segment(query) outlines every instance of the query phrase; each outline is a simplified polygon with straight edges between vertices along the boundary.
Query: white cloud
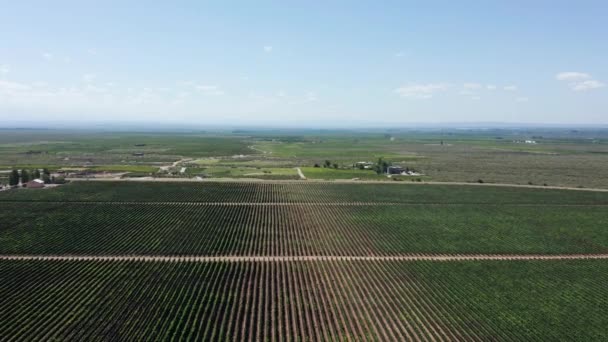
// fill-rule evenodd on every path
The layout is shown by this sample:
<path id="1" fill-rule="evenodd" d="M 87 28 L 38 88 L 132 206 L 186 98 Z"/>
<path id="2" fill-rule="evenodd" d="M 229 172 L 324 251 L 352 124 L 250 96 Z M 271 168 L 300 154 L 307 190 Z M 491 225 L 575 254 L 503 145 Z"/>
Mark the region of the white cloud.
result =
<path id="1" fill-rule="evenodd" d="M 514 85 L 511 85 L 503 87 L 504 90 L 507 91 L 517 91 L 518 89 L 518 87 Z"/>
<path id="2" fill-rule="evenodd" d="M 220 87 L 216 85 L 200 84 L 194 81 L 178 81 L 177 84 L 184 87 L 195 90 L 207 96 L 220 96 L 226 94 Z M 187 93 L 190 94 L 190 92 Z"/>
<path id="3" fill-rule="evenodd" d="M 29 90 L 31 87 L 27 85 L 19 83 L 7 81 L 0 80 L 0 92 L 8 92 L 10 93 L 16 91 L 20 91 Z"/>
<path id="4" fill-rule="evenodd" d="M 0 74 L 6 74 L 10 72 L 10 66 L 8 65 L 0 65 Z"/>
<path id="5" fill-rule="evenodd" d="M 432 83 L 430 84 L 419 84 L 411 85 L 400 87 L 395 89 L 394 92 L 398 94 L 402 97 L 408 97 L 426 99 L 432 98 L 433 94 L 439 92 L 446 91 L 449 87 L 449 85 L 442 83 Z"/>
<path id="6" fill-rule="evenodd" d="M 224 95 L 224 91 L 221 90 L 218 86 L 214 85 L 195 85 L 194 88 L 202 93 L 207 96 L 219 96 Z"/>
<path id="7" fill-rule="evenodd" d="M 591 75 L 586 73 L 578 72 L 561 72 L 555 75 L 556 80 L 569 82 L 568 84 L 571 89 L 578 92 L 591 90 L 601 88 L 605 86 L 605 84 L 599 81 L 593 79 Z"/>
<path id="8" fill-rule="evenodd" d="M 586 73 L 576 72 L 561 72 L 557 74 L 556 73 L 555 79 L 561 81 L 579 81 L 589 79 L 592 77 L 590 75 Z"/>
<path id="9" fill-rule="evenodd" d="M 268 53 L 272 52 L 273 48 L 272 46 L 264 46 L 263 48 L 264 52 Z"/>
<path id="10" fill-rule="evenodd" d="M 107 92 L 107 89 L 105 88 L 92 85 L 88 84 L 85 88 L 86 91 L 90 92 L 99 93 L 103 93 Z"/>
<path id="11" fill-rule="evenodd" d="M 305 96 L 305 101 L 310 102 L 314 102 L 318 101 L 318 98 L 316 93 L 314 92 L 307 92 Z"/>
<path id="12" fill-rule="evenodd" d="M 44 52 L 43 54 L 42 52 L 42 57 L 47 60 L 52 60 L 53 58 L 53 54 L 49 52 Z"/>
<path id="13" fill-rule="evenodd" d="M 464 83 L 463 86 L 465 89 L 474 90 L 482 88 L 482 85 L 478 83 Z"/>
<path id="14" fill-rule="evenodd" d="M 471 100 L 477 101 L 482 99 L 480 98 L 482 97 L 477 96 L 473 96 L 472 98 L 471 96 Z"/>
<path id="15" fill-rule="evenodd" d="M 464 90 L 459 91 L 459 94 L 464 96 L 468 96 L 473 95 L 476 93 L 473 91 L 468 89 L 464 89 Z"/>
<path id="16" fill-rule="evenodd" d="M 89 73 L 90 74 L 84 74 L 82 77 L 83 81 L 86 83 L 90 83 L 94 81 L 98 75 Z"/>
<path id="17" fill-rule="evenodd" d="M 605 84 L 599 81 L 595 80 L 584 80 L 586 81 L 578 82 L 574 83 L 570 85 L 572 90 L 577 91 L 587 91 L 589 90 L 601 88 L 605 86 Z"/>
<path id="18" fill-rule="evenodd" d="M 491 90 L 496 90 L 497 88 L 497 86 L 492 84 L 488 84 L 487 86 L 486 84 L 486 89 Z"/>
<path id="19" fill-rule="evenodd" d="M 517 102 L 528 102 L 529 100 L 529 98 L 525 97 L 519 97 L 514 100 Z"/>
<path id="20" fill-rule="evenodd" d="M 398 51 L 400 52 L 396 52 L 394 55 L 395 57 L 400 58 L 405 57 L 407 55 L 406 52 L 402 51 Z"/>
<path id="21" fill-rule="evenodd" d="M 97 50 L 94 48 L 89 48 L 87 51 L 87 53 L 91 55 L 95 55 L 97 54 Z"/>

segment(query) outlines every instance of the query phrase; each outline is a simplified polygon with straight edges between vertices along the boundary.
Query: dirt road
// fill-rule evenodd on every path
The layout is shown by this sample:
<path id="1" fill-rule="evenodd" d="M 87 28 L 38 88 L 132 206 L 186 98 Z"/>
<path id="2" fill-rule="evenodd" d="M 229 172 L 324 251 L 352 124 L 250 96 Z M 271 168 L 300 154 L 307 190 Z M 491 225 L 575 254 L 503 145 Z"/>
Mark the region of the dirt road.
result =
<path id="1" fill-rule="evenodd" d="M 58 261 L 149 261 L 172 262 L 178 261 L 197 262 L 272 262 L 311 261 L 463 261 L 486 260 L 576 260 L 599 259 L 608 259 L 608 254 L 564 254 L 558 255 L 516 254 L 512 255 L 506 254 L 405 254 L 407 255 L 383 256 L 183 256 L 161 255 L 0 255 L 0 260 L 20 260 L 25 261 L 29 260 Z"/>
<path id="2" fill-rule="evenodd" d="M 192 158 L 185 158 L 174 162 L 170 165 L 161 166 L 159 169 L 162 171 L 166 171 L 170 169 L 170 168 L 174 168 L 178 166 L 179 164 L 193 160 Z"/>
<path id="3" fill-rule="evenodd" d="M 601 192 L 608 192 L 608 188 L 584 188 L 570 187 L 548 186 L 527 185 L 499 183 L 480 183 L 458 182 L 416 182 L 378 181 L 354 180 L 334 180 L 306 179 L 306 183 L 322 183 L 345 184 L 390 184 L 406 186 L 411 185 L 419 185 L 423 184 L 438 185 L 472 186 L 489 187 L 506 187 L 519 188 L 542 189 L 565 190 Z M 206 178 L 202 179 L 192 178 L 164 178 L 142 177 L 136 178 L 111 179 L 91 178 L 87 179 L 79 178 L 68 178 L 69 181 L 111 181 L 134 182 L 233 182 L 257 182 L 282 184 L 287 183 L 302 183 L 302 180 L 270 180 L 246 178 Z"/>
<path id="4" fill-rule="evenodd" d="M 305 180 L 307 179 L 300 168 L 296 168 L 296 169 L 301 180 Z"/>
<path id="5" fill-rule="evenodd" d="M 16 200 L 0 200 L 0 203 L 57 203 L 87 205 L 139 205 L 162 206 L 266 206 L 302 206 L 306 207 L 315 206 L 400 206 L 406 207 L 435 206 L 467 206 L 472 205 L 488 207 L 499 206 L 520 207 L 608 207 L 608 204 L 586 204 L 564 203 L 551 204 L 539 203 L 484 203 L 464 202 L 460 203 L 444 202 L 426 202 L 410 203 L 388 202 L 212 202 L 180 201 L 74 201 Z"/>

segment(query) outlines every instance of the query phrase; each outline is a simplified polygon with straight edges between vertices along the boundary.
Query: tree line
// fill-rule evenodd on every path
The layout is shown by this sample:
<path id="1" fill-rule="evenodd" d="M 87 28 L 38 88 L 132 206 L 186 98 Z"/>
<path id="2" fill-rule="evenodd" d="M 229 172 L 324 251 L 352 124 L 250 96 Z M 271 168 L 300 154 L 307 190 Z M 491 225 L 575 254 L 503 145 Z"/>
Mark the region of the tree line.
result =
<path id="1" fill-rule="evenodd" d="M 373 163 L 371 169 L 379 175 L 387 173 L 388 169 L 392 164 L 391 162 L 387 161 L 380 157 L 376 163 Z M 313 167 L 318 168 L 322 167 L 325 168 L 332 168 L 336 169 L 340 168 L 339 164 L 333 163 L 329 160 L 325 160 L 323 164 L 315 163 Z M 353 165 L 353 168 L 357 167 L 362 170 L 364 169 L 364 165 L 359 165 L 357 166 Z"/>
<path id="2" fill-rule="evenodd" d="M 9 186 L 17 186 L 20 182 L 24 184 L 34 179 L 41 179 L 46 184 L 50 184 L 54 182 L 54 177 L 51 176 L 50 171 L 46 168 L 44 168 L 41 173 L 39 169 L 35 169 L 31 171 L 24 169 L 20 171 L 16 169 L 12 170 L 9 176 Z"/>

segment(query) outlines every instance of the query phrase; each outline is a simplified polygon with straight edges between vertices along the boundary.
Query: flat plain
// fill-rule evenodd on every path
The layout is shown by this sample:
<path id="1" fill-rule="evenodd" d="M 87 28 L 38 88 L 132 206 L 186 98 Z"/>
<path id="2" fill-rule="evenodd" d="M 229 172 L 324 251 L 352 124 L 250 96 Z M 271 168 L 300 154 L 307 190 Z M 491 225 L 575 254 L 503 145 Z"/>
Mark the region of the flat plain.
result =
<path id="1" fill-rule="evenodd" d="M 608 189 L 608 131 L 604 129 L 564 129 L 517 128 L 499 129 L 468 128 L 462 129 L 390 129 L 371 131 L 345 130 L 260 130 L 161 132 L 119 132 L 35 130 L 0 130 L 0 184 L 6 184 L 8 172 L 12 169 L 47 168 L 53 172 L 79 173 L 89 175 L 116 173 L 116 177 L 177 177 L 279 179 L 297 179 L 295 168 L 300 167 L 308 179 L 343 180 L 357 178 L 363 180 L 392 181 L 384 175 L 377 175 L 373 170 L 360 170 L 353 166 L 359 161 L 376 163 L 380 157 L 387 162 L 416 170 L 421 176 L 393 178 L 403 181 L 476 182 L 598 188 Z M 328 160 L 330 168 L 321 167 Z"/>
<path id="2" fill-rule="evenodd" d="M 2 340 L 135 340 L 419 340 L 423 341 L 482 340 L 606 340 L 608 317 L 603 313 L 608 297 L 605 286 L 608 262 L 602 258 L 608 255 L 608 192 L 460 185 L 438 185 L 407 183 L 381 184 L 353 184 L 293 182 L 106 182 L 82 181 L 44 190 L 21 189 L 0 192 L 0 319 Z"/>

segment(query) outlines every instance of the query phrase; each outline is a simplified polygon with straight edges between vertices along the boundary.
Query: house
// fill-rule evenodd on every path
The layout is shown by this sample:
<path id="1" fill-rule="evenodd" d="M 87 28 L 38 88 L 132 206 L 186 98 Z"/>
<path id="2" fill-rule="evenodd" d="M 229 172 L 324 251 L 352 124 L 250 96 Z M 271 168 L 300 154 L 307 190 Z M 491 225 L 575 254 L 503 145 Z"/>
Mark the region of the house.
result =
<path id="1" fill-rule="evenodd" d="M 406 169 L 400 166 L 389 166 L 387 169 L 387 174 L 392 175 L 397 175 L 402 174 L 406 172 Z"/>
<path id="2" fill-rule="evenodd" d="M 45 186 L 44 181 L 40 179 L 35 179 L 26 183 L 25 186 L 28 188 L 44 188 Z"/>
<path id="3" fill-rule="evenodd" d="M 139 157 L 143 157 L 144 155 L 144 153 L 142 152 L 135 152 L 137 153 L 132 153 L 133 156 Z"/>

